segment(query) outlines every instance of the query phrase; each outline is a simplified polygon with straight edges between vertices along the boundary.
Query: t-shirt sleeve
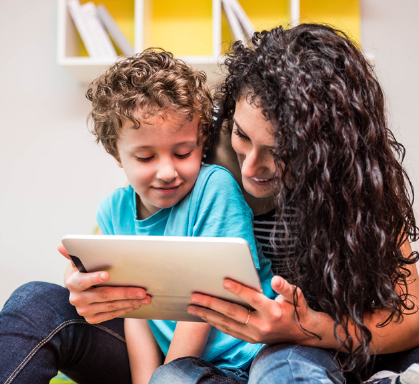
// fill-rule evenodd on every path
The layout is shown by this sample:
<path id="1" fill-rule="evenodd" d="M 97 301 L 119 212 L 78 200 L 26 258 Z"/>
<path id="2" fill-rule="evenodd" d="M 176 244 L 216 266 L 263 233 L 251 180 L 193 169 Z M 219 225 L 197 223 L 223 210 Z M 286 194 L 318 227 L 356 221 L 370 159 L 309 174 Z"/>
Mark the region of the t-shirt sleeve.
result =
<path id="1" fill-rule="evenodd" d="M 114 234 L 111 216 L 111 206 L 112 208 L 111 200 L 111 196 L 108 197 L 108 198 L 104 200 L 99 204 L 97 212 L 96 217 L 97 222 L 101 230 L 102 234 L 107 235 L 112 235 Z"/>
<path id="2" fill-rule="evenodd" d="M 273 276 L 270 266 L 270 261 L 264 257 L 260 247 L 257 246 L 253 230 L 253 213 L 245 201 L 239 186 L 229 171 L 217 166 L 207 178 L 205 183 L 198 186 L 202 189 L 198 194 L 200 200 L 195 202 L 198 206 L 194 227 L 194 236 L 221 237 L 232 237 L 245 239 L 249 244 L 255 265 L 258 271 L 264 293 L 269 297 L 272 297 L 271 280 Z"/>
<path id="3" fill-rule="evenodd" d="M 201 190 L 195 194 L 200 199 L 192 203 L 196 207 L 195 212 L 193 231 L 193 236 L 218 237 L 230 237 L 243 238 L 249 243 L 253 256 L 258 267 L 257 254 L 252 225 L 253 216 L 251 210 L 245 202 L 239 187 L 229 172 L 222 168 L 218 167 L 211 170 L 205 181 L 198 186 Z"/>

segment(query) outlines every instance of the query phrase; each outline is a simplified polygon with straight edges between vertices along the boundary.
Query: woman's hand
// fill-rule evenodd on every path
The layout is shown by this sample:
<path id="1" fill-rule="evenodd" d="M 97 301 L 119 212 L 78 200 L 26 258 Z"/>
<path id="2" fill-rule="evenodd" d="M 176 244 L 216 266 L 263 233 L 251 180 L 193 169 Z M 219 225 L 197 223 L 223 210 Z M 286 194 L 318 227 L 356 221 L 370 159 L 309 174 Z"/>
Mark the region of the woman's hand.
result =
<path id="1" fill-rule="evenodd" d="M 67 270 L 65 278 L 65 283 L 70 292 L 69 301 L 76 309 L 80 316 L 84 317 L 88 323 L 94 324 L 109 320 L 123 315 L 139 308 L 143 305 L 147 305 L 151 303 L 151 299 L 142 288 L 130 287 L 93 287 L 96 285 L 106 283 L 110 277 L 108 272 L 80 273 L 72 263 Z M 61 243 L 58 247 L 59 252 L 71 261 L 70 257 Z"/>
<path id="2" fill-rule="evenodd" d="M 275 276 L 272 280 L 272 288 L 281 295 L 274 300 L 268 298 L 261 293 L 230 280 L 224 281 L 224 288 L 249 304 L 254 310 L 249 312 L 248 308 L 201 294 L 195 294 L 191 296 L 191 301 L 199 306 L 189 306 L 188 312 L 201 318 L 219 330 L 232 336 L 253 343 L 273 344 L 281 342 L 289 342 L 304 345 L 318 346 L 320 342 L 324 348 L 330 343 L 330 347 L 336 346 L 336 341 L 333 337 L 323 341 L 311 333 L 323 337 L 324 326 L 333 331 L 333 322 L 326 314 L 313 311 L 308 306 L 301 290 L 297 288 L 296 293 L 298 300 L 297 313 L 298 311 L 298 319 L 295 315 L 294 300 L 294 293 L 295 287 L 279 276 Z M 304 332 L 298 325 L 299 321 L 302 327 L 312 333 Z"/>

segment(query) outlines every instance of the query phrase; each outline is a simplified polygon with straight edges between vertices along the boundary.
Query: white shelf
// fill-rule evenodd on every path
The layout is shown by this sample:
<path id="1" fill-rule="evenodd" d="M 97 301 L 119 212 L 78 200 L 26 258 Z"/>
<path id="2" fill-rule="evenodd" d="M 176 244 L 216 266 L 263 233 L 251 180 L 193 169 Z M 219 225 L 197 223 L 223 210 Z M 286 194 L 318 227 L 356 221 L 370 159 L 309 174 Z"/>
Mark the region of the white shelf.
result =
<path id="1" fill-rule="evenodd" d="M 230 38 L 226 34 L 225 22 L 222 17 L 221 0 L 192 0 L 177 2 L 173 0 L 119 0 L 118 4 L 125 5 L 128 10 L 132 8 L 133 36 L 131 36 L 135 52 L 140 52 L 150 46 L 161 46 L 189 63 L 197 69 L 206 71 L 210 86 L 218 83 L 221 75 L 220 63 L 223 61 L 222 48 L 227 46 L 226 41 Z M 340 16 L 359 17 L 354 10 L 357 6 L 359 0 L 349 0 L 344 3 L 335 4 L 334 9 L 326 0 L 322 0 L 314 5 L 307 0 L 266 0 L 266 6 L 262 8 L 252 0 L 239 0 L 257 30 L 267 29 L 280 25 L 297 25 L 302 20 L 317 22 L 338 20 Z M 105 60 L 99 60 L 84 56 L 80 56 L 80 38 L 66 6 L 66 0 L 58 0 L 58 63 L 69 71 L 80 83 L 85 84 L 90 82 L 113 63 L 115 59 Z M 93 0 L 97 5 L 103 1 L 105 5 L 114 6 L 113 0 Z M 182 48 L 186 47 L 187 54 L 177 52 L 180 42 L 185 42 Z M 195 7 L 200 13 L 198 19 L 201 24 L 196 24 L 194 13 Z M 161 40 L 153 38 L 162 31 L 167 34 Z M 173 49 L 170 41 L 174 41 L 177 48 Z M 202 55 L 193 55 L 195 51 L 200 51 Z M 189 47 L 188 37 L 192 37 Z M 117 24 L 119 19 L 113 15 Z M 79 0 L 82 4 L 88 0 Z M 178 7 L 185 7 L 184 11 Z M 166 22 L 171 25 L 167 27 Z"/>
<path id="2" fill-rule="evenodd" d="M 80 46 L 80 39 L 76 28 L 66 6 L 66 0 L 59 0 L 58 13 L 58 64 L 67 70 L 82 84 L 88 84 L 101 73 L 109 67 L 116 60 L 112 59 L 96 59 L 86 56 L 79 56 Z M 210 83 L 214 83 L 218 80 L 219 68 L 219 64 L 221 57 L 221 0 L 212 0 L 212 38 L 211 55 L 191 56 L 177 56 L 183 59 L 198 69 L 206 72 Z M 135 0 L 134 15 L 134 52 L 140 52 L 147 47 L 147 38 L 150 33 L 147 29 L 151 26 L 145 21 L 151 17 L 149 15 L 153 0 Z M 193 6 L 193 2 L 189 5 Z"/>

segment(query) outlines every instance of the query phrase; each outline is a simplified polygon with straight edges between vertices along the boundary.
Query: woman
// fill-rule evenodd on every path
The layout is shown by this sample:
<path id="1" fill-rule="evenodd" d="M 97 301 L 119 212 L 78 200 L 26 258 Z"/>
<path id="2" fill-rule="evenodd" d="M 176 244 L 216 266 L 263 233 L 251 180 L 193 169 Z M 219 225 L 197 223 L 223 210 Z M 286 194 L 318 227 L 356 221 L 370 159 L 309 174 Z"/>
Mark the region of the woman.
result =
<path id="1" fill-rule="evenodd" d="M 272 344 L 260 352 L 250 371 L 250 383 L 297 382 L 345 382 L 341 372 L 364 380 L 372 370 L 387 369 L 402 371 L 419 358 L 419 322 L 418 302 L 419 286 L 416 265 L 418 254 L 412 251 L 408 239 L 417 240 L 418 232 L 412 208 L 413 192 L 409 179 L 401 165 L 405 150 L 388 128 L 385 116 L 383 93 L 370 65 L 344 33 L 322 25 L 302 25 L 288 30 L 279 28 L 254 34 L 253 47 L 247 49 L 238 41 L 226 61 L 228 75 L 222 87 L 218 123 L 225 120 L 233 122 L 231 142 L 240 163 L 244 189 L 256 198 L 268 198 L 273 192 L 276 211 L 274 230 L 271 240 L 274 272 L 279 275 L 272 280 L 272 287 L 281 295 L 275 301 L 232 281 L 226 281 L 225 288 L 248 302 L 255 310 L 250 312 L 246 308 L 201 295 L 193 295 L 191 300 L 200 306 L 190 306 L 189 311 L 224 332 L 244 340 Z"/>

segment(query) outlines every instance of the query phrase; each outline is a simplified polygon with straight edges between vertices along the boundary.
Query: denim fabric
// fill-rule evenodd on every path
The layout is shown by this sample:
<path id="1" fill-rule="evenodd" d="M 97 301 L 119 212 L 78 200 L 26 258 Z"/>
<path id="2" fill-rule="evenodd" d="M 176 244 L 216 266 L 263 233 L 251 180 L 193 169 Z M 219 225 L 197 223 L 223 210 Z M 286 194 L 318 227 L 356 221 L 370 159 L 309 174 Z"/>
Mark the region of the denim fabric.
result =
<path id="1" fill-rule="evenodd" d="M 340 371 L 340 364 L 335 358 L 333 352 L 327 350 L 284 343 L 265 347 L 258 354 L 251 366 L 249 384 L 294 383 L 323 383 L 325 384 L 336 383 L 342 384 L 346 382 Z"/>
<path id="2" fill-rule="evenodd" d="M 242 384 L 248 382 L 248 374 L 241 370 L 229 370 L 215 367 L 215 366 L 200 358 L 194 357 L 183 357 L 175 360 L 156 369 L 153 374 L 149 384 L 200 384 Z"/>
<path id="3" fill-rule="evenodd" d="M 58 369 L 80 384 L 87 383 L 116 384 L 131 383 L 129 364 L 123 330 L 123 319 L 117 319 L 96 325 L 91 325 L 78 315 L 75 309 L 68 301 L 69 291 L 59 285 L 39 282 L 32 282 L 22 286 L 13 293 L 0 313 L 0 383 L 8 384 L 12 383 L 27 384 L 32 383 L 46 384 L 56 375 Z"/>

